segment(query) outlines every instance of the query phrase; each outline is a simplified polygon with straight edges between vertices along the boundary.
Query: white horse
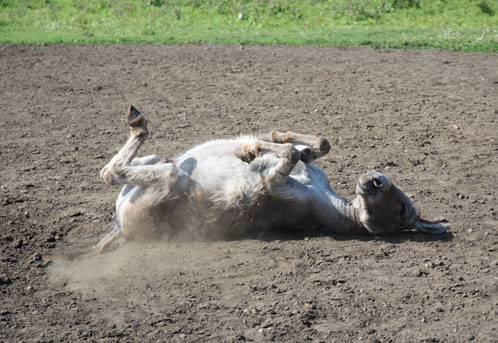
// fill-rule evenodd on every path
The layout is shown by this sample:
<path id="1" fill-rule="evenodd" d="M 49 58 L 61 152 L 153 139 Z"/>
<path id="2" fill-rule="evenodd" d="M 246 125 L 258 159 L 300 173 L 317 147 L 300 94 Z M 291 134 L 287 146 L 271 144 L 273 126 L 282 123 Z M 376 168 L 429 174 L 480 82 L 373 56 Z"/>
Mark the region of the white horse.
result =
<path id="1" fill-rule="evenodd" d="M 328 153 L 331 146 L 326 139 L 302 134 L 273 132 L 260 137 L 246 136 L 228 140 L 214 140 L 195 147 L 172 160 L 162 159 L 154 155 L 140 158 L 134 157 L 148 135 L 147 122 L 142 113 L 130 105 L 128 118 L 131 134 L 126 144 L 101 171 L 101 176 L 106 183 L 124 185 L 116 203 L 115 228 L 101 240 L 97 247 L 100 252 L 118 235 L 134 239 L 153 238 L 166 235 L 170 237 L 184 233 L 193 234 L 209 239 L 218 238 L 237 238 L 249 232 L 259 232 L 271 228 L 280 228 L 298 229 L 303 227 L 343 234 L 393 234 L 409 228 L 435 234 L 444 233 L 448 228 L 447 224 L 422 220 L 409 197 L 386 176 L 376 171 L 371 171 L 361 176 L 356 187 L 356 197 L 350 201 L 336 194 L 331 188 L 323 171 L 312 164 L 314 160 Z"/>

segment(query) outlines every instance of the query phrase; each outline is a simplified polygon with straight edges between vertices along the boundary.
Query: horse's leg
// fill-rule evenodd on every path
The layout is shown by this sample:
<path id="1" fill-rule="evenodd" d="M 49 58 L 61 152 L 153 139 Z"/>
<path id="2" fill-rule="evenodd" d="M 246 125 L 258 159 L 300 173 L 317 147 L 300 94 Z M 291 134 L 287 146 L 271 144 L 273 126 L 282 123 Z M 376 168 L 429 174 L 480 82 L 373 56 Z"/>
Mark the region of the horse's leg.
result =
<path id="1" fill-rule="evenodd" d="M 275 165 L 264 170 L 262 174 L 266 188 L 271 189 L 284 183 L 294 167 L 300 159 L 300 152 L 291 144 L 282 144 L 270 143 L 259 140 L 253 141 L 255 142 L 245 144 L 235 153 L 237 157 L 244 161 L 249 163 L 257 157 L 264 155 L 266 153 L 275 153 L 279 158 L 278 162 Z"/>
<path id="2" fill-rule="evenodd" d="M 146 188 L 159 182 L 167 182 L 172 172 L 175 173 L 175 169 L 179 169 L 167 160 L 163 160 L 159 159 L 154 155 L 136 159 L 134 158 L 142 144 L 143 144 L 148 135 L 147 122 L 142 113 L 132 106 L 130 106 L 128 117 L 128 123 L 130 127 L 130 136 L 128 140 L 120 150 L 101 171 L 100 174 L 104 181 L 109 184 L 126 184 Z"/>
<path id="3" fill-rule="evenodd" d="M 330 144 L 328 140 L 322 137 L 318 137 L 313 135 L 308 135 L 300 134 L 289 131 L 286 133 L 282 133 L 277 131 L 273 131 L 268 134 L 263 135 L 259 138 L 264 141 L 281 144 L 290 143 L 294 145 L 300 152 L 300 158 L 304 163 L 309 163 L 327 154 L 330 150 Z"/>

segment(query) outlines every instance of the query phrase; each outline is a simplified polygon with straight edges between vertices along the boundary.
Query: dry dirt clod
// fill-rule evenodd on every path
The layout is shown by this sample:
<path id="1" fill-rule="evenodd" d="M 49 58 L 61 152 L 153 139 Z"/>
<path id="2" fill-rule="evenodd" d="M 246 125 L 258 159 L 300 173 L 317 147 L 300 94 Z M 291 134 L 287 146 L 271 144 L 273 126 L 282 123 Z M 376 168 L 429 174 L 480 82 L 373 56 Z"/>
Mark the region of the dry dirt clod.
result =
<path id="1" fill-rule="evenodd" d="M 435 263 L 431 261 L 428 261 L 424 263 L 424 266 L 428 268 L 435 268 L 436 266 L 436 264 Z"/>
<path id="2" fill-rule="evenodd" d="M 9 285 L 13 283 L 11 278 L 5 275 L 1 275 L 0 278 L 0 286 L 3 285 Z"/>

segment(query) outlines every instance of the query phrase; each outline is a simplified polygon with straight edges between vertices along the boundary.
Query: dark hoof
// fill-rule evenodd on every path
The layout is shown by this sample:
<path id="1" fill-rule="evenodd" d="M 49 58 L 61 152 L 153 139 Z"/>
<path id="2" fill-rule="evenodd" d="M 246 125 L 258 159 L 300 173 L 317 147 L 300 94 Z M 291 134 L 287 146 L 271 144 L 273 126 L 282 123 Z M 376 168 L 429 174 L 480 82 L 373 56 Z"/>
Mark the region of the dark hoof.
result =
<path id="1" fill-rule="evenodd" d="M 132 105 L 130 105 L 128 113 L 127 121 L 130 126 L 134 127 L 141 126 L 143 123 L 144 119 L 144 115 L 139 111 Z"/>
<path id="2" fill-rule="evenodd" d="M 319 138 L 315 144 L 320 152 L 320 153 L 324 155 L 328 153 L 329 152 L 331 147 L 330 144 L 328 140 L 324 138 Z"/>

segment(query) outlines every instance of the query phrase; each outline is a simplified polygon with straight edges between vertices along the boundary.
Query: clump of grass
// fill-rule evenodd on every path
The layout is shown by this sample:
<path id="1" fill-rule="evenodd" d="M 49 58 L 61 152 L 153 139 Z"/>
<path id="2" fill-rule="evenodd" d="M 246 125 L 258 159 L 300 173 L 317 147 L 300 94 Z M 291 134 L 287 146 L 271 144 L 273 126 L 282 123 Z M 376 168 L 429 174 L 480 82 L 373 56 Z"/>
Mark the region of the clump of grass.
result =
<path id="1" fill-rule="evenodd" d="M 273 44 L 357 46 L 362 45 L 385 48 L 441 48 L 464 51 L 498 51 L 498 16 L 494 16 L 498 8 L 498 3 L 482 0 L 478 3 L 473 0 L 357 0 L 304 0 L 299 2 L 287 0 L 126 0 L 1 0 L 0 5 L 0 43 L 33 43 L 37 44 L 54 43 L 77 44 L 110 43 L 213 43 L 236 44 Z"/>
<path id="2" fill-rule="evenodd" d="M 495 12 L 494 10 L 488 2 L 484 0 L 484 1 L 479 2 L 477 5 L 481 10 L 482 12 L 491 16 L 494 16 Z"/>
<path id="3" fill-rule="evenodd" d="M 410 8 L 421 8 L 421 4 L 420 0 L 392 0 L 391 3 L 393 8 L 401 9 Z"/>

